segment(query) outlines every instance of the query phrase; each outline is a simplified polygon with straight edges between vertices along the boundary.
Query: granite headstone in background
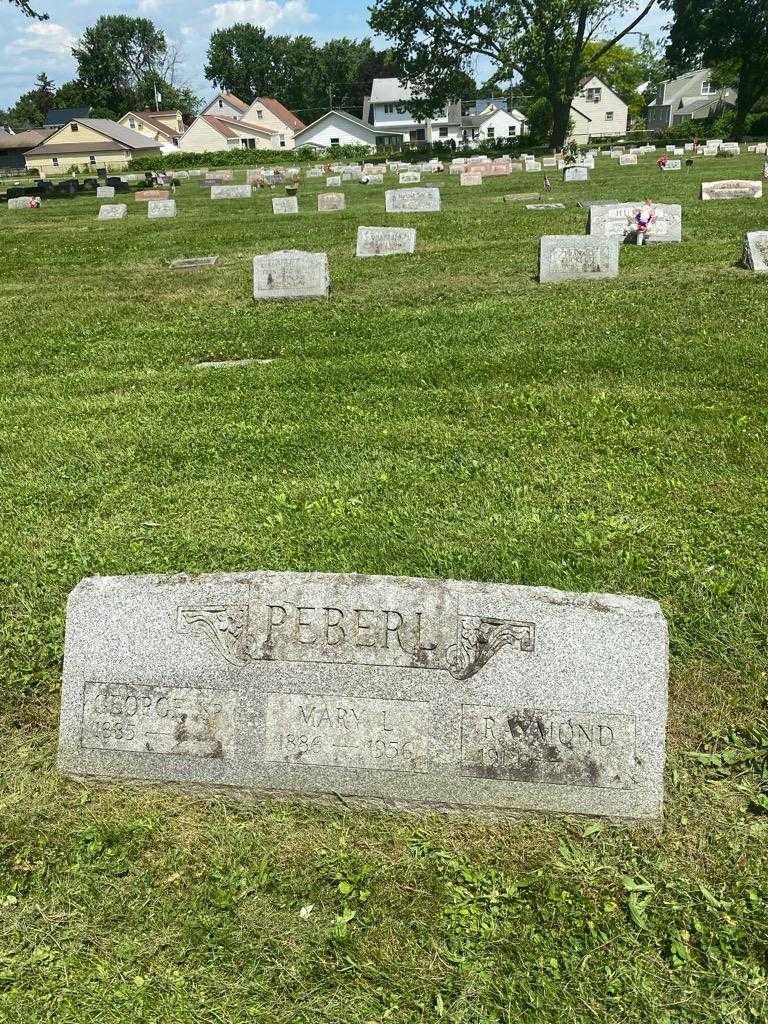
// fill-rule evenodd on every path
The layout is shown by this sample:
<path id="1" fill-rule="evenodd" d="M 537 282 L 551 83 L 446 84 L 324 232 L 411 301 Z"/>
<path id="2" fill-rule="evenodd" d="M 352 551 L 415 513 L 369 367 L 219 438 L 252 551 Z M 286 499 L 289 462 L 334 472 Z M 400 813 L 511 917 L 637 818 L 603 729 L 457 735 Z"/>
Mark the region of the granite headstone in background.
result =
<path id="1" fill-rule="evenodd" d="M 97 219 L 101 221 L 127 218 L 128 208 L 126 204 L 106 204 L 100 206 Z"/>
<path id="2" fill-rule="evenodd" d="M 387 213 L 417 213 L 440 212 L 441 207 L 440 190 L 434 187 L 425 187 L 421 188 L 395 189 L 385 190 L 385 208 Z"/>
<path id="3" fill-rule="evenodd" d="M 752 199 L 762 198 L 762 181 L 740 180 L 721 180 L 723 181 L 701 182 L 701 199 L 705 201 L 716 200 L 741 199 L 747 198 Z"/>
<path id="4" fill-rule="evenodd" d="M 275 252 L 254 257 L 253 264 L 253 278 L 254 300 L 261 301 L 322 298 L 328 298 L 330 283 L 329 263 L 327 254 L 293 250 Z"/>
<path id="5" fill-rule="evenodd" d="M 483 183 L 483 176 L 479 173 L 473 173 L 468 172 L 460 174 L 460 186 L 481 186 Z"/>
<path id="6" fill-rule="evenodd" d="M 401 228 L 369 227 L 359 226 L 357 236 L 356 256 L 361 258 L 366 257 L 399 254 L 411 254 L 415 251 L 416 235 L 416 228 Z"/>
<path id="7" fill-rule="evenodd" d="M 618 273 L 619 249 L 620 239 L 612 238 L 571 235 L 542 236 L 540 240 L 539 269 L 539 282 L 544 283 L 583 279 L 602 279 L 616 277 Z"/>
<path id="8" fill-rule="evenodd" d="M 319 212 L 326 212 L 341 211 L 345 210 L 345 197 L 344 193 L 319 193 L 317 197 L 317 208 Z"/>
<path id="9" fill-rule="evenodd" d="M 295 196 L 287 196 L 285 197 L 276 197 L 272 199 L 272 203 L 273 213 L 278 215 L 287 214 L 298 214 L 298 198 Z"/>
<path id="10" fill-rule="evenodd" d="M 96 198 L 114 198 L 115 194 L 115 188 L 112 186 L 98 186 L 96 190 Z"/>
<path id="11" fill-rule="evenodd" d="M 211 187 L 210 198 L 214 200 L 243 199 L 248 199 L 252 198 L 252 183 L 245 184 L 225 185 L 216 185 Z"/>
<path id="12" fill-rule="evenodd" d="M 146 190 L 137 191 L 134 197 L 136 202 L 147 202 L 155 200 L 168 200 L 170 195 L 169 191 L 165 190 L 148 189 Z"/>
<path id="13" fill-rule="evenodd" d="M 420 172 L 414 171 L 407 171 L 399 174 L 399 184 L 415 184 L 421 182 L 421 176 Z"/>
<path id="14" fill-rule="evenodd" d="M 506 818 L 526 812 L 569 813 L 656 824 L 662 818 L 668 647 L 666 623 L 658 603 L 640 598 L 466 582 L 345 575 L 255 572 L 204 576 L 93 578 L 81 581 L 68 602 L 58 761 L 60 771 L 71 777 L 231 789 L 242 794 L 342 799 L 345 803 Z"/>
<path id="15" fill-rule="evenodd" d="M 568 183 L 573 182 L 585 182 L 589 180 L 589 170 L 586 166 L 578 165 L 570 165 L 563 168 L 563 174 L 564 182 Z"/>
<path id="16" fill-rule="evenodd" d="M 151 200 L 148 204 L 148 219 L 172 218 L 176 217 L 177 210 L 175 200 L 170 199 L 164 200 Z"/>

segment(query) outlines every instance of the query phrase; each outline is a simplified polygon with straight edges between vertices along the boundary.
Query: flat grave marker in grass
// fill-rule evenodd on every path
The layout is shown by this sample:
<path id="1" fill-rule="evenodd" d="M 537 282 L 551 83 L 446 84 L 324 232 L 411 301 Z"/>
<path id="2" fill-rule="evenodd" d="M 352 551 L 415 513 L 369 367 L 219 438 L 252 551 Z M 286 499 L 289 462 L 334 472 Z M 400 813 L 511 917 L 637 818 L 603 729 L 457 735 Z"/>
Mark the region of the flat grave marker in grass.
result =
<path id="1" fill-rule="evenodd" d="M 411 254 L 415 251 L 416 237 L 416 228 L 399 228 L 371 227 L 359 226 L 357 236 L 356 255 L 361 258 L 365 257 L 382 256 L 398 254 Z"/>
<path id="2" fill-rule="evenodd" d="M 252 187 L 250 183 L 245 184 L 223 185 L 212 186 L 210 196 L 211 200 L 248 199 L 252 198 Z"/>
<path id="3" fill-rule="evenodd" d="M 96 198 L 113 198 L 115 195 L 115 188 L 112 186 L 99 186 L 96 190 Z"/>
<path id="4" fill-rule="evenodd" d="M 667 692 L 667 625 L 658 603 L 639 598 L 454 581 L 332 574 L 255 572 L 204 576 L 90 578 L 69 595 L 60 727 L 59 768 L 68 776 L 223 787 L 260 794 L 293 794 L 404 809 L 439 810 L 502 818 L 528 811 L 578 813 L 631 821 L 658 822 L 662 814 Z"/>
<path id="5" fill-rule="evenodd" d="M 169 264 L 169 268 L 173 270 L 186 271 L 200 269 L 210 269 L 217 265 L 218 259 L 217 255 L 216 256 L 203 257 L 181 258 L 173 261 Z"/>
<path id="6" fill-rule="evenodd" d="M 149 219 L 155 219 L 174 218 L 177 214 L 176 202 L 172 199 L 167 199 L 163 200 L 150 200 L 148 204 L 147 215 Z"/>
<path id="7" fill-rule="evenodd" d="M 566 166 L 563 171 L 563 178 L 565 183 L 578 182 L 585 182 L 589 180 L 589 170 L 586 166 L 580 165 L 574 166 Z"/>
<path id="8" fill-rule="evenodd" d="M 539 282 L 544 283 L 583 279 L 603 279 L 616 277 L 618 273 L 619 240 L 615 238 L 597 237 L 573 235 L 551 235 L 540 238 L 539 271 Z"/>
<path id="9" fill-rule="evenodd" d="M 146 202 L 164 200 L 169 199 L 170 195 L 169 191 L 165 190 L 148 189 L 146 190 L 141 190 L 136 192 L 134 196 L 136 202 Z"/>
<path id="10" fill-rule="evenodd" d="M 345 197 L 344 193 L 320 193 L 317 197 L 317 208 L 319 212 L 328 212 L 341 211 L 345 210 Z"/>
<path id="11" fill-rule="evenodd" d="M 441 206 L 440 189 L 433 187 L 425 187 L 421 188 L 393 189 L 385 191 L 385 208 L 387 213 L 417 213 L 440 212 Z"/>
<path id="12" fill-rule="evenodd" d="M 262 301 L 325 298 L 329 296 L 330 282 L 329 262 L 327 254 L 293 250 L 287 250 L 256 256 L 253 261 L 253 292 L 255 300 Z"/>
<path id="13" fill-rule="evenodd" d="M 279 215 L 294 214 L 298 214 L 298 200 L 296 196 L 287 196 L 283 197 L 276 197 L 272 199 L 272 204 L 273 214 Z"/>
<path id="14" fill-rule="evenodd" d="M 101 221 L 121 219 L 127 217 L 128 212 L 128 208 L 126 204 L 105 204 L 100 206 L 97 219 Z"/>

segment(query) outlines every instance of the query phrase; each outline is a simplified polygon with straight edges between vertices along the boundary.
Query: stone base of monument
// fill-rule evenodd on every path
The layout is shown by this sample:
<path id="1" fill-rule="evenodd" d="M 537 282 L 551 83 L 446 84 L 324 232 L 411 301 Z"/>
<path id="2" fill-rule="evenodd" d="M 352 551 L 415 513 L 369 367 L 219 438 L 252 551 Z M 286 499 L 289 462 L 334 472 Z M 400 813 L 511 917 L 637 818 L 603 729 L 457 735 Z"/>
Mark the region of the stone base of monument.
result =
<path id="1" fill-rule="evenodd" d="M 173 785 L 191 792 L 298 798 L 421 812 L 437 811 L 488 818 L 565 813 L 656 825 L 662 816 L 668 661 L 667 625 L 657 602 L 639 598 L 465 582 L 349 575 L 255 572 L 204 576 L 94 578 L 83 580 L 70 595 L 67 616 L 58 764 L 64 775 L 89 780 Z"/>

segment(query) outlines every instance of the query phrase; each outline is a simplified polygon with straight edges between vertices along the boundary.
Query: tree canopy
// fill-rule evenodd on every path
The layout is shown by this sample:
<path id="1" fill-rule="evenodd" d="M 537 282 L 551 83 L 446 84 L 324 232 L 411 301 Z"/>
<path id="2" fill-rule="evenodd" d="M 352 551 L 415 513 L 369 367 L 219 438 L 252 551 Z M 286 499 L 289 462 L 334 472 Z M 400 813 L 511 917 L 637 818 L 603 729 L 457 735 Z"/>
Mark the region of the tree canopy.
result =
<path id="1" fill-rule="evenodd" d="M 502 78 L 520 77 L 548 102 L 551 112 L 553 146 L 560 147 L 566 138 L 571 105 L 582 76 L 593 71 L 599 60 L 644 19 L 657 0 L 647 0 L 638 12 L 635 0 L 374 0 L 370 17 L 371 27 L 394 40 L 394 58 L 403 71 L 401 76 L 421 99 L 409 102 L 410 110 L 418 117 L 430 117 L 457 96 L 458 72 L 467 70 L 475 54 L 490 58 Z M 605 36 L 607 27 L 624 22 L 591 53 L 588 45 Z"/>
<path id="2" fill-rule="evenodd" d="M 662 0 L 663 5 L 673 13 L 667 56 L 677 71 L 704 64 L 713 68 L 715 80 L 721 85 L 734 85 L 738 91 L 734 131 L 738 136 L 743 134 L 747 115 L 768 91 L 768 0 Z"/>
<path id="3" fill-rule="evenodd" d="M 29 1 L 30 0 L 9 0 L 10 5 L 20 9 L 22 13 L 27 17 L 42 21 L 50 19 L 48 13 L 40 13 L 33 9 Z"/>

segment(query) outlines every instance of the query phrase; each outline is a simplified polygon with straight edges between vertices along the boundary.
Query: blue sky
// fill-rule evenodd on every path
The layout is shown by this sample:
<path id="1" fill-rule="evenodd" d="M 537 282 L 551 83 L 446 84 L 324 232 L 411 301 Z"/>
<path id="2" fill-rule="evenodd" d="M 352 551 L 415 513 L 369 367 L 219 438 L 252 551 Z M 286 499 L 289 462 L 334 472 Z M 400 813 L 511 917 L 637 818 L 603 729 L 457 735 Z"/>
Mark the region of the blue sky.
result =
<path id="1" fill-rule="evenodd" d="M 344 35 L 355 38 L 371 35 L 366 24 L 368 3 L 357 0 L 131 0 L 118 4 L 94 0 L 33 0 L 33 6 L 50 14 L 49 22 L 37 22 L 24 18 L 17 9 L 0 0 L 0 107 L 7 107 L 32 86 L 37 73 L 45 70 L 57 86 L 74 77 L 75 66 L 70 53 L 71 46 L 80 32 L 104 14 L 117 13 L 140 15 L 150 18 L 165 31 L 166 37 L 182 54 L 181 77 L 199 95 L 206 97 L 213 91 L 202 74 L 208 40 L 212 30 L 241 21 L 259 24 L 269 31 L 281 34 L 309 34 L 321 41 Z M 656 11 L 639 27 L 657 37 L 667 16 Z M 487 67 L 481 64 L 477 69 L 481 78 Z"/>

